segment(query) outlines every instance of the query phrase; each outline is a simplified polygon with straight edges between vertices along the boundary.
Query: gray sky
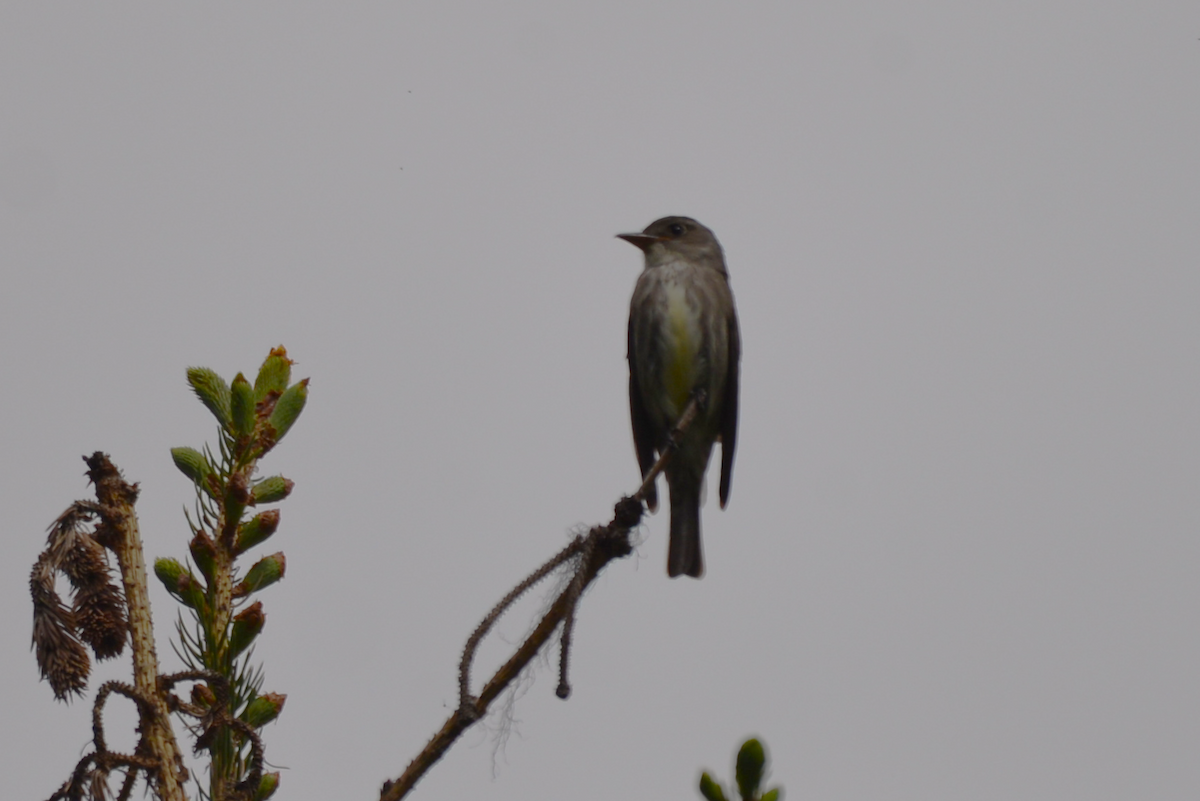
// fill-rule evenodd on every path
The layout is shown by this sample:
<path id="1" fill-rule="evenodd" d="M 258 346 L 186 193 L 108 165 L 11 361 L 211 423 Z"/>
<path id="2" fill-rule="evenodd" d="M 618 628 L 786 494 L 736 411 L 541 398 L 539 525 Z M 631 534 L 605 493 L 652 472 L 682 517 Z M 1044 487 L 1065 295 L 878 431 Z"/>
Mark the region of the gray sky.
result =
<path id="1" fill-rule="evenodd" d="M 708 573 L 701 582 L 665 578 L 665 513 L 650 518 L 638 557 L 612 565 L 585 598 L 576 634 L 572 699 L 556 700 L 553 664 L 543 665 L 514 706 L 512 736 L 493 759 L 499 718 L 467 736 L 418 788 L 415 798 L 691 798 L 702 766 L 726 777 L 741 737 L 762 735 L 790 799 L 1195 799 L 1200 792 L 1199 586 L 1200 528 L 1200 7 L 1193 2 L 1101 3 L 1019 0 L 1001 3 L 395 3 L 356 9 L 300 3 L 121 9 L 115 5 L 8 4 L 0 13 L 0 361 L 5 375 L 0 470 L 9 552 L 3 564 L 2 798 L 45 798 L 66 776 L 89 739 L 89 701 L 56 705 L 29 652 L 28 570 L 61 508 L 87 494 L 80 455 L 103 449 L 142 487 L 141 520 L 148 557 L 185 555 L 190 487 L 170 462 L 168 447 L 215 442 L 215 424 L 183 382 L 187 365 L 250 372 L 281 342 L 313 381 L 305 416 L 263 467 L 298 483 L 267 551 L 287 553 L 288 579 L 263 595 L 269 622 L 258 647 L 269 689 L 290 695 L 283 717 L 266 732 L 269 760 L 286 768 L 281 799 L 373 798 L 439 727 L 455 702 L 455 667 L 463 640 L 493 602 L 583 525 L 602 522 L 638 478 L 625 405 L 624 321 L 641 254 L 612 235 L 681 213 L 710 225 L 725 245 L 744 335 L 741 424 L 731 504 L 719 512 L 713 486 L 703 516 Z M 175 607 L 157 584 L 152 597 L 167 671 Z M 130 745 L 129 712 L 112 712 L 110 739 Z M 128 675 L 124 659 L 97 679 Z"/>

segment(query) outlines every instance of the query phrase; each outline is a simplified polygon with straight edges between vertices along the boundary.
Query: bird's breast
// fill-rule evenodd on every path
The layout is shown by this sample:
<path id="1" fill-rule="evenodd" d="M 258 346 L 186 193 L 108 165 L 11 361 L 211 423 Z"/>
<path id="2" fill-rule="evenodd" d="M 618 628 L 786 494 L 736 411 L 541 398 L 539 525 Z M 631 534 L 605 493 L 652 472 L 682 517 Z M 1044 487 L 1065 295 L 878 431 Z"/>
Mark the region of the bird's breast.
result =
<path id="1" fill-rule="evenodd" d="M 672 412 L 677 415 L 682 412 L 699 377 L 699 354 L 702 339 L 701 322 L 693 301 L 683 281 L 667 279 L 663 286 L 664 324 L 660 333 L 662 338 L 663 372 L 664 388 L 674 408 Z"/>

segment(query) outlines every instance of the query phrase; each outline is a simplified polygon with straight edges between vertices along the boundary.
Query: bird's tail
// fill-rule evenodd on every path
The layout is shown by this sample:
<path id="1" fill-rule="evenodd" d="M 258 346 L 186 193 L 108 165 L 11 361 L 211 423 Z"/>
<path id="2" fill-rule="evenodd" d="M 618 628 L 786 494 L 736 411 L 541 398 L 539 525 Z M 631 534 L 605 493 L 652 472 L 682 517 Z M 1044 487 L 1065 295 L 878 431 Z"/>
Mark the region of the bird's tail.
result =
<path id="1" fill-rule="evenodd" d="M 670 533 L 668 563 L 668 575 L 673 578 L 683 574 L 699 579 L 704 572 L 700 528 L 700 482 L 689 477 L 685 480 L 669 481 L 670 499 Z"/>

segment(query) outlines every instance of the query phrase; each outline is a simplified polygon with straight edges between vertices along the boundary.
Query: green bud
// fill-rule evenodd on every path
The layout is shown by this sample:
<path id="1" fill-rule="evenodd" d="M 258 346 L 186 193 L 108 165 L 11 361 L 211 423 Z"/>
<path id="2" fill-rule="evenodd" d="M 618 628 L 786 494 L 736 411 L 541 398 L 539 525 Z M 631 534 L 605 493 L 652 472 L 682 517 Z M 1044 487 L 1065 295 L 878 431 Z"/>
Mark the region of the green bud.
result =
<path id="1" fill-rule="evenodd" d="M 174 558 L 162 557 L 155 560 L 154 569 L 156 575 L 164 585 L 168 591 L 173 593 L 180 578 L 186 575 L 188 571 L 184 565 Z"/>
<path id="2" fill-rule="evenodd" d="M 760 801 L 778 801 L 781 793 L 781 788 L 773 788 L 762 795 Z"/>
<path id="3" fill-rule="evenodd" d="M 282 500 L 290 494 L 294 486 L 294 482 L 281 476 L 272 476 L 256 482 L 252 487 L 250 505 L 254 505 L 277 502 Z"/>
<path id="4" fill-rule="evenodd" d="M 183 604 L 193 609 L 200 610 L 204 608 L 205 602 L 205 596 L 204 589 L 187 568 L 175 559 L 166 557 L 155 560 L 155 573 L 169 593 Z"/>
<path id="5" fill-rule="evenodd" d="M 262 558 L 251 567 L 246 576 L 233 591 L 235 597 L 244 597 L 277 582 L 283 578 L 286 570 L 286 561 L 284 553 L 280 552 Z"/>
<path id="6" fill-rule="evenodd" d="M 716 782 L 712 778 L 707 772 L 703 772 L 699 784 L 699 789 L 703 797 L 708 801 L 726 801 L 722 787 Z"/>
<path id="7" fill-rule="evenodd" d="M 177 595 L 180 601 L 190 608 L 203 613 L 207 606 L 205 591 L 203 585 L 190 574 L 180 580 Z"/>
<path id="8" fill-rule="evenodd" d="M 236 657 L 252 644 L 254 640 L 261 632 L 265 624 L 265 616 L 261 602 L 257 602 L 241 612 L 233 618 L 229 640 L 229 649 L 230 657 Z"/>
<path id="9" fill-rule="evenodd" d="M 757 739 L 751 738 L 746 741 L 739 750 L 736 761 L 736 780 L 739 791 L 743 798 L 752 798 L 757 792 L 763 777 L 766 758 L 763 746 Z"/>
<path id="10" fill-rule="evenodd" d="M 216 553 L 215 544 L 210 536 L 205 531 L 198 531 L 188 546 L 193 560 L 207 581 L 211 582 L 213 578 Z"/>
<path id="11" fill-rule="evenodd" d="M 283 438 L 290 429 L 304 408 L 307 397 L 307 387 L 309 379 L 304 379 L 290 387 L 280 396 L 268 420 L 268 434 L 273 445 Z"/>
<path id="12" fill-rule="evenodd" d="M 273 392 L 282 394 L 287 387 L 290 379 L 290 369 L 292 362 L 287 356 L 286 350 L 282 345 L 272 350 L 262 365 L 256 379 L 254 387 L 256 400 L 260 402 Z"/>
<path id="13" fill-rule="evenodd" d="M 231 391 L 231 406 L 232 428 L 233 434 L 239 438 L 251 435 L 255 427 L 255 394 L 254 389 L 242 373 L 238 373 L 232 384 Z"/>
<path id="14" fill-rule="evenodd" d="M 187 373 L 187 378 L 195 393 L 202 402 L 217 419 L 222 428 L 228 428 L 231 420 L 230 388 L 226 382 L 212 370 L 207 368 L 188 368 Z"/>
<path id="15" fill-rule="evenodd" d="M 276 719 L 281 712 L 287 697 L 285 694 L 273 693 L 266 693 L 255 698 L 249 702 L 239 718 L 251 726 L 257 729 Z"/>
<path id="16" fill-rule="evenodd" d="M 278 509 L 272 509 L 259 514 L 239 525 L 234 546 L 235 553 L 240 554 L 268 539 L 277 529 L 280 521 L 280 513 Z"/>
<path id="17" fill-rule="evenodd" d="M 280 772 L 267 773 L 262 775 L 258 787 L 254 792 L 252 796 L 252 801 L 264 801 L 276 792 L 280 783 Z"/>
<path id="18" fill-rule="evenodd" d="M 177 468 L 196 485 L 211 495 L 208 478 L 214 472 L 206 457 L 196 449 L 184 446 L 171 449 L 171 456 Z"/>

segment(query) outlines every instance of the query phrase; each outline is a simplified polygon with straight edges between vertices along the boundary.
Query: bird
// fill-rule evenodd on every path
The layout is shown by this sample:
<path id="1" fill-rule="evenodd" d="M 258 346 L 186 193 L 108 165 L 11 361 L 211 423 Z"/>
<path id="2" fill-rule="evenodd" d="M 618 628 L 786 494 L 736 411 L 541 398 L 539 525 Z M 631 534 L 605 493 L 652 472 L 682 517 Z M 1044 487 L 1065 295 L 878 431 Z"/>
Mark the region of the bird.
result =
<path id="1" fill-rule="evenodd" d="M 642 232 L 616 235 L 642 250 L 645 262 L 631 298 L 628 326 L 629 401 L 635 450 L 643 479 L 647 475 L 696 391 L 704 390 L 703 402 L 664 468 L 670 503 L 670 530 L 667 572 L 673 578 L 682 575 L 699 578 L 705 573 L 700 530 L 700 505 L 703 482 L 714 444 L 721 442 L 720 507 L 725 508 L 729 497 L 737 433 L 741 341 L 736 311 L 722 248 L 712 231 L 688 216 L 668 216 L 651 223 Z M 650 512 L 657 510 L 657 490 L 652 484 L 645 499 Z"/>

